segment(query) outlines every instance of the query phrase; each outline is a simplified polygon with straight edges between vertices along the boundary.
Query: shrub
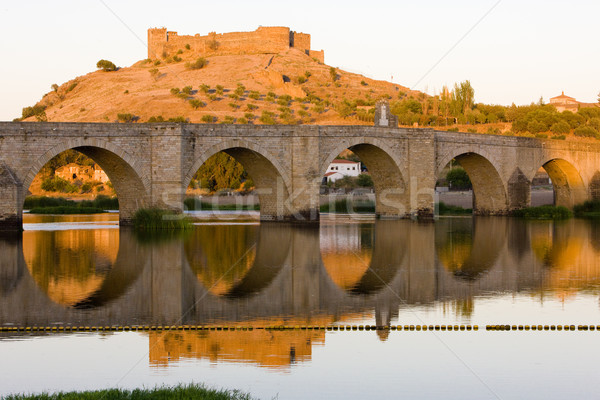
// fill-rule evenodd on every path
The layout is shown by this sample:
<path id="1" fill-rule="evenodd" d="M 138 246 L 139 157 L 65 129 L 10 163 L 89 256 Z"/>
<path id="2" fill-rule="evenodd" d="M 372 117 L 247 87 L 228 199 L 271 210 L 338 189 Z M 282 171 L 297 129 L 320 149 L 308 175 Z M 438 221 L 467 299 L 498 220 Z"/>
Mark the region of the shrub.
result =
<path id="1" fill-rule="evenodd" d="M 331 80 L 334 82 L 338 79 L 338 76 L 336 68 L 332 67 L 330 67 L 329 72 Z"/>
<path id="2" fill-rule="evenodd" d="M 557 135 L 558 134 L 568 134 L 570 131 L 570 125 L 565 121 L 559 121 L 551 125 L 550 130 L 553 134 Z"/>
<path id="3" fill-rule="evenodd" d="M 48 178 L 43 181 L 41 186 L 41 190 L 53 192 L 74 193 L 80 189 L 78 187 L 61 178 L 57 176 L 53 176 L 55 177 Z"/>
<path id="4" fill-rule="evenodd" d="M 173 61 L 176 62 L 181 62 L 182 60 L 182 58 L 176 55 L 175 54 L 172 58 Z"/>
<path id="5" fill-rule="evenodd" d="M 194 70 L 201 69 L 207 65 L 208 61 L 204 58 L 203 57 L 199 57 L 196 61 L 186 63 L 185 67 L 188 69 Z"/>
<path id="6" fill-rule="evenodd" d="M 264 110 L 266 111 L 263 111 L 261 116 L 259 119 L 260 122 L 267 125 L 274 125 L 276 122 L 274 118 L 274 114 L 271 112 Z"/>
<path id="7" fill-rule="evenodd" d="M 31 107 L 26 107 L 22 109 L 22 117 L 20 118 L 24 119 L 29 117 L 34 116 L 38 117 L 45 116 L 45 112 L 46 106 L 35 104 L 37 105 L 35 105 Z"/>
<path id="8" fill-rule="evenodd" d="M 559 219 L 567 219 L 572 217 L 572 212 L 567 208 L 562 206 L 558 206 L 544 205 L 545 206 L 533 207 L 529 207 L 522 209 L 513 211 L 513 216 L 519 217 L 527 219 L 532 219 L 545 220 L 550 219 L 554 220 Z"/>
<path id="9" fill-rule="evenodd" d="M 180 93 L 180 89 L 178 88 L 171 88 L 170 91 L 170 93 L 174 95 L 178 95 Z"/>
<path id="10" fill-rule="evenodd" d="M 312 77 L 312 73 L 311 72 L 307 70 L 306 72 L 305 70 L 304 76 L 308 79 L 311 75 Z"/>
<path id="11" fill-rule="evenodd" d="M 201 121 L 205 123 L 214 123 L 217 119 L 215 116 L 206 114 L 208 115 L 202 115 Z"/>
<path id="12" fill-rule="evenodd" d="M 237 121 L 239 124 L 248 124 L 248 120 L 246 118 L 242 117 L 240 118 L 238 118 Z"/>
<path id="13" fill-rule="evenodd" d="M 368 86 L 368 83 L 366 81 L 362 80 L 361 80 L 360 84 L 363 86 Z"/>
<path id="14" fill-rule="evenodd" d="M 197 109 L 206 105 L 205 103 L 197 99 L 193 99 L 189 101 L 190 105 L 195 109 Z"/>
<path id="15" fill-rule="evenodd" d="M 228 97 L 235 100 L 239 100 L 240 98 L 240 96 L 236 93 L 232 93 L 228 95 Z"/>
<path id="16" fill-rule="evenodd" d="M 51 85 L 51 89 L 55 92 L 57 92 L 59 87 L 56 83 L 55 83 Z"/>
<path id="17" fill-rule="evenodd" d="M 299 76 L 296 78 L 296 82 L 299 84 L 304 84 L 307 80 L 305 76 Z"/>
<path id="18" fill-rule="evenodd" d="M 134 227 L 139 230 L 160 230 L 191 229 L 193 226 L 188 218 L 186 218 L 181 214 L 177 214 L 173 211 L 154 208 L 148 209 L 140 209 L 134 214 L 133 221 Z"/>
<path id="19" fill-rule="evenodd" d="M 199 90 L 206 94 L 209 92 L 210 86 L 205 84 L 201 84 L 203 85 L 200 85 Z"/>
<path id="20" fill-rule="evenodd" d="M 188 95 L 191 95 L 193 90 L 192 87 L 193 86 L 185 86 L 182 90 L 182 92 Z"/>
<path id="21" fill-rule="evenodd" d="M 96 63 L 97 68 L 101 69 L 106 72 L 115 71 L 117 68 L 115 64 L 110 61 L 102 59 Z"/>
<path id="22" fill-rule="evenodd" d="M 357 178 L 357 182 L 358 186 L 363 187 L 373 187 L 374 185 L 373 181 L 371 176 L 367 174 L 360 174 Z"/>
<path id="23" fill-rule="evenodd" d="M 154 123 L 163 122 L 165 121 L 163 117 L 161 116 L 153 116 L 149 118 L 148 123 Z"/>
<path id="24" fill-rule="evenodd" d="M 255 118 L 255 115 L 251 113 L 245 113 L 244 116 L 246 119 L 251 120 Z"/>
<path id="25" fill-rule="evenodd" d="M 600 200 L 588 200 L 583 203 L 574 206 L 573 210 L 576 217 L 596 218 L 600 217 Z"/>
<path id="26" fill-rule="evenodd" d="M 246 89 L 244 85 L 239 83 L 238 82 L 237 87 L 234 93 L 238 96 L 240 97 L 244 95 Z"/>
<path id="27" fill-rule="evenodd" d="M 190 121 L 186 118 L 182 116 L 179 116 L 175 117 L 169 118 L 167 122 L 185 123 L 189 122 Z"/>
<path id="28" fill-rule="evenodd" d="M 228 104 L 233 110 L 236 110 L 241 107 L 237 104 L 232 102 Z"/>
<path id="29" fill-rule="evenodd" d="M 134 122 L 138 120 L 140 118 L 130 113 L 120 113 L 116 115 L 119 122 L 128 123 Z"/>
<path id="30" fill-rule="evenodd" d="M 156 80 L 160 75 L 160 73 L 158 69 L 156 68 L 151 68 L 153 69 L 149 69 L 148 71 L 152 77 Z"/>
<path id="31" fill-rule="evenodd" d="M 247 111 L 251 111 L 255 110 L 259 108 L 257 105 L 249 103 L 248 105 L 247 103 L 246 109 Z"/>
<path id="32" fill-rule="evenodd" d="M 233 124 L 235 122 L 235 118 L 232 116 L 225 116 L 223 121 L 221 122 L 224 124 Z"/>
<path id="33" fill-rule="evenodd" d="M 162 63 L 161 62 L 160 60 L 156 60 L 154 63 L 155 66 L 158 66 Z"/>
<path id="34" fill-rule="evenodd" d="M 185 47 L 187 50 L 190 50 L 191 48 L 190 44 L 186 44 Z"/>
<path id="35" fill-rule="evenodd" d="M 216 88 L 216 93 L 219 95 L 223 95 L 224 91 L 224 86 L 220 85 L 216 85 L 215 90 Z"/>
<path id="36" fill-rule="evenodd" d="M 69 86 L 66 91 L 67 93 L 71 91 L 77 86 L 78 82 L 74 82 L 70 85 Z"/>
<path id="37" fill-rule="evenodd" d="M 574 135 L 581 137 L 593 137 L 597 138 L 598 136 L 598 131 L 593 128 L 590 126 L 580 126 L 573 131 Z"/>
<path id="38" fill-rule="evenodd" d="M 562 134 L 564 135 L 555 135 L 551 138 L 553 139 L 558 140 L 566 140 L 566 135 Z"/>
<path id="39" fill-rule="evenodd" d="M 248 96 L 250 98 L 255 100 L 259 100 L 260 98 L 260 93 L 257 91 L 251 91 Z"/>

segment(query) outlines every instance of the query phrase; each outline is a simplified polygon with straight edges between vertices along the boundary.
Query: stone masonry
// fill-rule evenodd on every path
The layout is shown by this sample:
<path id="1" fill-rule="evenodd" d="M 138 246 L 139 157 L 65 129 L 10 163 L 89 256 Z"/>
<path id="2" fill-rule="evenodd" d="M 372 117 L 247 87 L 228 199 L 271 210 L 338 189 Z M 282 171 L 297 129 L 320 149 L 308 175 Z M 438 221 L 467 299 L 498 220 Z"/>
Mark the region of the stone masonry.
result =
<path id="1" fill-rule="evenodd" d="M 370 126 L 275 126 L 160 123 L 156 124 L 1 122 L 0 130 L 0 226 L 4 228 L 21 228 L 24 198 L 31 183 L 44 164 L 64 150 L 74 149 L 91 157 L 107 173 L 119 198 L 121 224 L 128 224 L 136 210 L 143 207 L 158 207 L 181 211 L 186 188 L 199 167 L 212 155 L 223 150 L 241 162 L 255 183 L 261 206 L 261 220 L 315 222 L 319 220 L 319 190 L 321 179 L 331 161 L 346 148 L 354 151 L 365 164 L 375 183 L 377 215 L 382 218 L 431 217 L 434 213 L 436 180 L 448 162 L 455 159 L 465 168 L 473 183 L 475 198 L 474 213 L 488 215 L 503 215 L 514 209 L 529 205 L 531 180 L 542 165 L 549 174 L 555 187 L 556 204 L 570 207 L 587 199 L 600 198 L 600 145 L 513 137 L 435 131 L 430 129 L 416 129 Z"/>

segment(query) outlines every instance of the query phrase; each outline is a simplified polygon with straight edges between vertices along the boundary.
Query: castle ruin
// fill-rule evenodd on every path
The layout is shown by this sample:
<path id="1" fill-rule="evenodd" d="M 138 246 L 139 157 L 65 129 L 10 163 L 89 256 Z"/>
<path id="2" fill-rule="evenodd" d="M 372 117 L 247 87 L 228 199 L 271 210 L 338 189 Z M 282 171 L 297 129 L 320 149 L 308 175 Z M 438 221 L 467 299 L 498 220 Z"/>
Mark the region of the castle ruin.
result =
<path id="1" fill-rule="evenodd" d="M 176 55 L 179 50 L 190 51 L 199 56 L 231 54 L 267 54 L 280 53 L 294 47 L 324 64 L 324 50 L 316 51 L 310 49 L 310 34 L 296 32 L 287 27 L 260 27 L 252 32 L 235 32 L 219 34 L 212 32 L 205 36 L 197 35 L 180 35 L 176 32 L 169 31 L 165 28 L 154 28 L 148 29 L 148 58 L 154 59 Z"/>

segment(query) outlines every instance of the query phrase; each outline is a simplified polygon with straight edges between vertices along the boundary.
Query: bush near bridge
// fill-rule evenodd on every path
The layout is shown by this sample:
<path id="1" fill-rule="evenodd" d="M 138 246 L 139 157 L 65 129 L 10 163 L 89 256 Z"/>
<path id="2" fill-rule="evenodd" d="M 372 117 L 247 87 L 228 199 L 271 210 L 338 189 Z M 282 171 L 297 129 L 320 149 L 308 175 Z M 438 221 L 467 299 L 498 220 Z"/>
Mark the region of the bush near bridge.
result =
<path id="1" fill-rule="evenodd" d="M 545 206 L 532 207 L 528 207 L 518 210 L 513 211 L 512 214 L 514 216 L 527 219 L 544 220 L 558 220 L 571 218 L 573 214 L 570 210 L 563 206 L 559 206 L 543 205 Z"/>

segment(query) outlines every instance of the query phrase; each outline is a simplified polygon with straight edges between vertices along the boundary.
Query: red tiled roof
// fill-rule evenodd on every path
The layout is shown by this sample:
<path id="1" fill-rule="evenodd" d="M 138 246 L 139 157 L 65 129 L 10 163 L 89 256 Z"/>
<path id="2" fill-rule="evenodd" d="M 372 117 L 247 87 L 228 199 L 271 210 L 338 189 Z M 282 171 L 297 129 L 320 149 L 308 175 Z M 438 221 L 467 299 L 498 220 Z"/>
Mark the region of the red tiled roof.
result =
<path id="1" fill-rule="evenodd" d="M 337 171 L 335 172 L 329 172 L 324 175 L 326 177 L 330 176 L 334 174 L 339 173 Z"/>
<path id="2" fill-rule="evenodd" d="M 357 164 L 358 162 L 353 161 L 344 159 L 334 159 L 332 162 L 332 164 Z"/>
<path id="3" fill-rule="evenodd" d="M 576 100 L 575 98 L 568 96 L 564 95 L 564 90 L 561 95 L 554 97 L 550 98 L 550 100 L 559 99 L 567 99 Z"/>

